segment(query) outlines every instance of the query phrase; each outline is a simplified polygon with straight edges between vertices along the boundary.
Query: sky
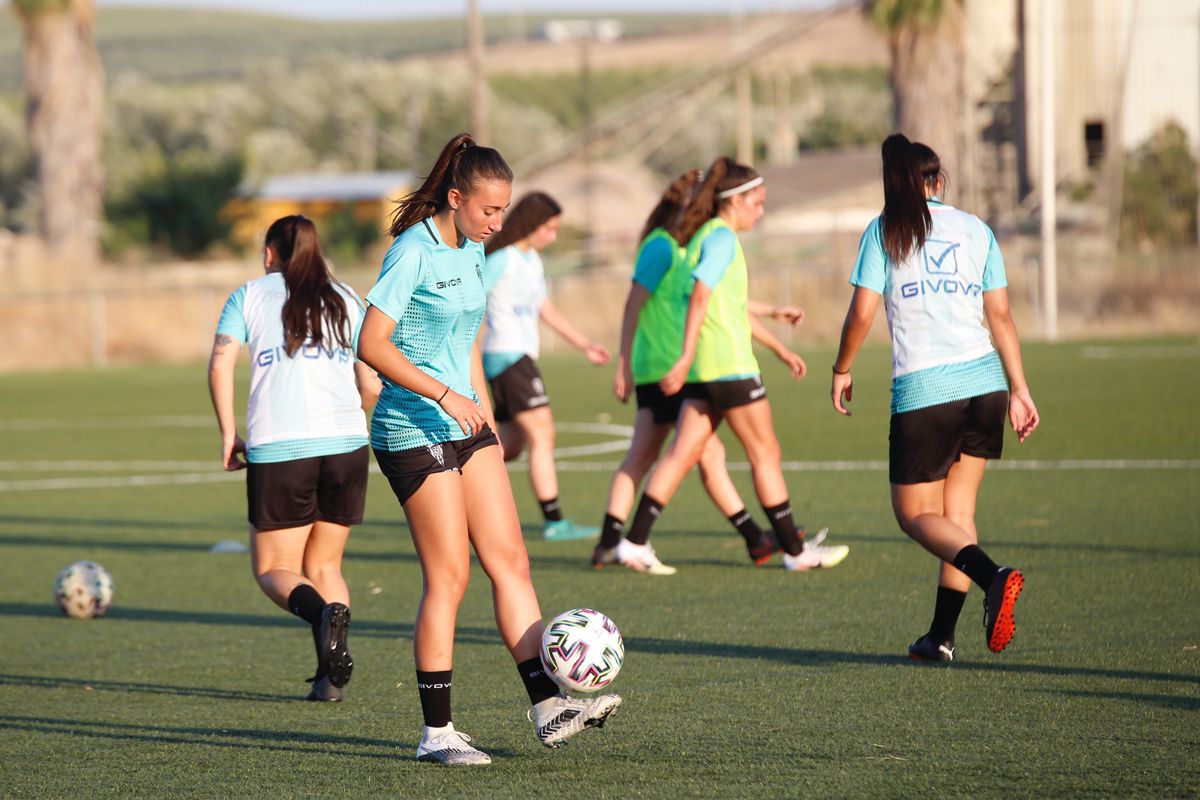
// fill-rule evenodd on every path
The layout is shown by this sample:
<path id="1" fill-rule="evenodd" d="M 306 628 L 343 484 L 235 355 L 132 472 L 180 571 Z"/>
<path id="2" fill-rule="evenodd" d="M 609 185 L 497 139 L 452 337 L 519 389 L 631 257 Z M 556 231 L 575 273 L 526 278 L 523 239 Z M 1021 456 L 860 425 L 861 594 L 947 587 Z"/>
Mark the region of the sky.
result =
<path id="1" fill-rule="evenodd" d="M 131 6 L 178 7 L 262 12 L 291 16 L 325 19 L 381 19 L 420 16 L 459 16 L 466 12 L 467 0 L 348 0 L 341 2 L 326 0 L 97 0 L 101 7 Z M 536 13 L 550 11 L 568 13 L 668 12 L 685 13 L 729 13 L 739 6 L 747 12 L 781 10 L 794 10 L 831 5 L 830 0 L 480 0 L 483 13 Z"/>

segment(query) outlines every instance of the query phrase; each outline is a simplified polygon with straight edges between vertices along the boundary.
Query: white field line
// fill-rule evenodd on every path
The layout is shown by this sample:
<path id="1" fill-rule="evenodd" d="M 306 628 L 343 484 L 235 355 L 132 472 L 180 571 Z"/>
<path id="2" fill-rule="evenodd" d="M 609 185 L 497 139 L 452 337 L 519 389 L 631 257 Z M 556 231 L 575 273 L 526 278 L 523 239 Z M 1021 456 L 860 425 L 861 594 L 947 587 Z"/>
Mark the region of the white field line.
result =
<path id="1" fill-rule="evenodd" d="M 1087 346 L 1082 348 L 1080 352 L 1081 356 L 1086 359 L 1112 360 L 1119 359 L 1159 359 L 1182 358 L 1200 358 L 1200 345 L 1136 345 L 1132 346 Z"/>
<path id="2" fill-rule="evenodd" d="M 6 460 L 0 461 L 0 472 L 135 472 L 159 470 L 176 472 L 201 471 L 218 467 L 218 459 L 202 461 L 154 460 L 70 460 L 56 461 L 50 460 L 20 461 Z"/>
<path id="3" fill-rule="evenodd" d="M 196 473 L 138 475 L 114 477 L 36 479 L 0 481 L 0 492 L 97 489 L 214 483 L 242 480 L 244 473 L 215 471 Z M 1085 460 L 1020 460 L 995 462 L 990 468 L 1010 471 L 1099 471 L 1138 470 L 1200 470 L 1200 459 L 1089 459 Z M 887 470 L 887 462 L 864 460 L 860 461 L 791 461 L 781 464 L 785 472 L 881 472 Z M 563 461 L 556 466 L 564 472 L 613 472 L 620 464 L 614 461 Z M 729 469 L 737 471 L 749 471 L 747 462 L 730 462 Z M 527 462 L 515 462 L 509 465 L 513 471 L 526 471 Z M 378 466 L 372 465 L 371 472 L 379 475 Z"/>
<path id="4" fill-rule="evenodd" d="M 221 471 L 209 473 L 128 476 L 105 478 L 67 478 L 0 481 L 0 492 L 52 490 L 71 490 L 121 488 L 212 483 L 237 480 L 245 477 L 240 473 L 229 473 Z"/>
<path id="5" fill-rule="evenodd" d="M 17 431 L 65 430 L 90 430 L 144 428 L 180 428 L 215 427 L 215 418 L 211 416 L 154 416 L 149 417 L 79 418 L 23 418 L 0 420 L 0 430 Z"/>

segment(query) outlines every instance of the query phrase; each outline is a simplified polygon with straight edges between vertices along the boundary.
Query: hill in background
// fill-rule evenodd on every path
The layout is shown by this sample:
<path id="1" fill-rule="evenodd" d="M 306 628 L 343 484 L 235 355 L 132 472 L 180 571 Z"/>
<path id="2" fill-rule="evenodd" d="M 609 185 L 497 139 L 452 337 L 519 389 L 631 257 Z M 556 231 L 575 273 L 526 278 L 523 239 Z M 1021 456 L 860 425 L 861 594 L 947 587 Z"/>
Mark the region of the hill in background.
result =
<path id="1" fill-rule="evenodd" d="M 307 65 L 327 57 L 399 59 L 411 56 L 457 50 L 465 47 L 465 25 L 462 18 L 353 22 L 317 21 L 228 12 L 120 7 L 99 9 L 96 32 L 97 42 L 110 81 L 130 71 L 161 82 L 219 81 L 236 79 L 262 64 Z M 626 37 L 636 37 L 693 31 L 722 20 L 708 15 L 619 15 Z M 21 36 L 19 25 L 12 22 L 10 8 L 0 10 L 9 19 L 0 28 L 0 94 L 20 92 Z M 490 44 L 536 37 L 547 20 L 565 15 L 490 16 L 484 22 Z"/>

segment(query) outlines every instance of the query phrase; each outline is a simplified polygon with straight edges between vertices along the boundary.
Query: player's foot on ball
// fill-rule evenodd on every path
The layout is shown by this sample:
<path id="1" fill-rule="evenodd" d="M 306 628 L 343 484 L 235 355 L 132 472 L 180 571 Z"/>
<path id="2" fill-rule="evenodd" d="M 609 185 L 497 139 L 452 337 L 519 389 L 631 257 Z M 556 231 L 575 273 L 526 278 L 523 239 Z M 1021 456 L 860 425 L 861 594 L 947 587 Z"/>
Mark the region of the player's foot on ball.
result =
<path id="1" fill-rule="evenodd" d="M 658 558 L 652 546 L 648 544 L 638 545 L 624 538 L 617 546 L 617 559 L 625 566 L 635 571 L 658 576 L 667 576 L 676 574 L 676 568 L 665 564 Z"/>
<path id="2" fill-rule="evenodd" d="M 321 662 L 321 671 L 335 688 L 342 688 L 349 682 L 353 667 L 353 663 L 347 640 L 350 621 L 350 609 L 343 604 L 335 602 L 326 605 L 323 611 L 319 630 L 318 645 Z"/>
<path id="3" fill-rule="evenodd" d="M 454 729 L 452 722 L 441 728 L 433 728 L 425 727 L 422 739 L 417 748 L 417 758 L 418 762 L 435 763 L 450 766 L 486 765 L 491 763 L 491 756 L 471 746 L 471 737 Z"/>
<path id="4" fill-rule="evenodd" d="M 827 546 L 822 544 L 828 533 L 828 529 L 822 529 L 812 537 L 805 539 L 803 552 L 795 555 L 784 553 L 783 562 L 785 569 L 792 571 L 804 571 L 816 568 L 830 568 L 838 565 L 848 556 L 849 550 L 848 546 L 844 545 Z"/>
<path id="5" fill-rule="evenodd" d="M 600 569 L 607 565 L 619 563 L 617 555 L 618 547 L 607 548 L 602 545 L 597 545 L 593 552 L 591 559 L 592 566 L 596 569 Z"/>
<path id="6" fill-rule="evenodd" d="M 910 659 L 922 661 L 941 662 L 950 662 L 954 660 L 955 649 L 953 640 L 941 642 L 936 641 L 927 633 L 908 647 L 908 654 Z"/>
<path id="7" fill-rule="evenodd" d="M 558 747 L 575 735 L 589 728 L 603 726 L 607 720 L 616 713 L 623 700 L 616 693 L 583 698 L 560 695 L 545 700 L 531 707 L 527 715 L 535 728 L 536 735 L 543 745 L 552 748 Z"/>
<path id="8" fill-rule="evenodd" d="M 553 521 L 546 521 L 543 530 L 543 540 L 548 541 L 570 541 L 596 538 L 600 532 L 599 527 L 582 526 L 576 524 L 571 518 Z"/>
<path id="9" fill-rule="evenodd" d="M 756 544 L 751 545 L 747 542 L 747 547 L 750 559 L 757 565 L 762 565 L 770 561 L 774 554 L 781 551 L 782 549 L 777 540 L 772 534 L 764 533 Z"/>
<path id="10" fill-rule="evenodd" d="M 326 676 L 317 677 L 308 679 L 312 685 L 309 694 L 304 698 L 308 701 L 333 702 L 341 702 L 343 699 L 343 689 L 333 685 Z"/>
<path id="11" fill-rule="evenodd" d="M 988 646 L 991 651 L 997 653 L 1002 652 L 1015 634 L 1015 623 L 1013 615 L 1014 606 L 1023 588 L 1024 578 L 1022 573 L 1014 568 L 1001 567 L 985 594 L 984 603 L 984 623 Z"/>

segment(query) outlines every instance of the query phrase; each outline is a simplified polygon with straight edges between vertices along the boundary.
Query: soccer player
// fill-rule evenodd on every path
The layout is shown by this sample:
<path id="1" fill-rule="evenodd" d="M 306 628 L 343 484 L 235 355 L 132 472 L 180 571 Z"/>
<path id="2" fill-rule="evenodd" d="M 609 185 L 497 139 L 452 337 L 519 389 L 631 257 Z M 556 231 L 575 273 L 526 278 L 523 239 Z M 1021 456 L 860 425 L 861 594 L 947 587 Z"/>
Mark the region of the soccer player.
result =
<path id="1" fill-rule="evenodd" d="M 871 326 L 881 295 L 884 300 L 893 346 L 889 467 L 893 511 L 903 531 L 941 560 L 933 621 L 929 630 L 909 647 L 910 658 L 931 661 L 952 661 L 955 653 L 955 626 L 972 581 L 984 591 L 986 640 L 991 651 L 1001 652 L 1014 634 L 1013 608 L 1024 583 L 1020 571 L 996 565 L 979 546 L 975 518 L 976 500 L 988 459 L 1001 457 L 1005 414 L 1021 442 L 1038 427 L 1039 417 L 1024 375 L 1018 338 L 1009 308 L 1004 262 L 991 229 L 976 217 L 941 202 L 946 180 L 934 150 L 895 133 L 882 143 L 884 210 L 865 230 L 850 283 L 855 287 L 832 371 L 831 400 L 836 411 L 848 416 L 853 384 L 850 368 Z"/>
<path id="2" fill-rule="evenodd" d="M 599 529 L 578 525 L 562 515 L 554 457 L 555 427 L 546 389 L 536 362 L 539 352 L 539 319 L 583 353 L 592 364 L 603 365 L 611 359 L 608 350 L 579 331 L 547 297 L 544 268 L 538 253 L 556 240 L 563 210 L 553 198 L 542 192 L 531 192 L 520 199 L 505 218 L 503 229 L 487 239 L 483 282 L 488 293 L 482 344 L 483 369 L 490 385 L 499 437 L 506 461 L 514 460 L 529 446 L 529 480 L 544 517 L 543 538 L 549 542 L 594 538 Z"/>
<path id="3" fill-rule="evenodd" d="M 688 241 L 686 260 L 688 301 L 683 311 L 681 354 L 658 383 L 667 396 L 682 392 L 683 400 L 670 449 L 648 480 L 623 547 L 624 563 L 647 562 L 646 546 L 652 526 L 721 423 L 726 420 L 746 451 L 759 500 L 784 551 L 783 566 L 790 571 L 836 566 L 848 555 L 848 547 L 804 542 L 805 531 L 794 520 L 781 467 L 781 451 L 773 426 L 771 409 L 752 348 L 752 325 L 748 307 L 748 271 L 737 233 L 753 229 L 764 212 L 765 194 L 762 177 L 751 168 L 721 156 L 711 166 L 681 222 L 679 241 Z M 803 377 L 807 367 L 799 356 L 783 348 L 777 351 L 797 380 Z"/>
<path id="4" fill-rule="evenodd" d="M 230 296 L 220 317 L 209 363 L 209 387 L 222 439 L 221 462 L 226 470 L 246 469 L 253 574 L 270 600 L 311 624 L 319 661 L 308 700 L 340 701 L 354 665 L 346 642 L 350 622 L 349 595 L 340 566 L 351 526 L 362 521 L 367 485 L 367 428 L 363 410 L 372 406 L 379 392 L 379 380 L 367 366 L 354 360 L 354 342 L 363 317 L 362 303 L 351 289 L 333 279 L 323 258 L 314 223 L 300 214 L 277 219 L 266 232 L 264 251 L 265 276 L 243 285 Z M 234 410 L 234 373 L 240 345 L 249 343 L 251 351 L 251 382 L 247 418 L 247 442 L 238 437 Z"/>
<path id="5" fill-rule="evenodd" d="M 453 726 L 451 710 L 452 663 L 456 616 L 468 581 L 472 546 L 491 583 L 496 622 L 502 639 L 516 664 L 532 705 L 529 714 L 540 742 L 552 748 L 587 728 L 600 726 L 619 708 L 621 697 L 611 694 L 578 699 L 565 697 L 541 667 L 539 653 L 543 624 L 507 471 L 501 458 L 490 408 L 479 404 L 487 389 L 477 339 L 485 308 L 483 239 L 502 230 L 502 218 L 511 198 L 512 172 L 497 150 L 479 146 L 465 133 L 448 141 L 421 187 L 399 202 L 389 233 L 396 238 L 385 256 L 379 279 L 367 296 L 368 307 L 358 344 L 360 357 L 383 376 L 383 390 L 371 420 L 370 435 L 378 463 L 403 508 L 423 573 L 423 590 L 414 625 L 414 657 L 425 728 L 416 753 L 419 761 L 453 765 L 489 764 L 491 759 Z"/>
<path id="6" fill-rule="evenodd" d="M 611 481 L 601 539 L 591 559 L 595 568 L 622 561 L 652 575 L 674 575 L 676 568 L 663 564 L 649 544 L 642 545 L 638 558 L 631 557 L 634 546 L 623 539 L 624 523 L 634 503 L 640 483 L 657 458 L 680 412 L 682 395 L 665 395 L 657 384 L 680 356 L 682 344 L 681 320 L 676 305 L 685 297 L 690 276 L 684 265 L 685 251 L 673 234 L 703 177 L 699 169 L 679 175 L 668 187 L 645 223 L 635 263 L 633 280 L 625 303 L 621 332 L 621 347 L 613 385 L 614 394 L 623 403 L 633 394 L 636 398 L 637 410 L 629 451 Z M 758 527 L 727 472 L 724 447 L 715 432 L 705 445 L 698 462 L 701 481 L 711 499 L 743 537 L 750 557 L 756 564 L 765 564 L 779 548 L 777 541 Z M 803 310 L 791 306 L 776 308 L 751 301 L 751 312 L 798 324 L 803 319 Z M 786 361 L 787 356 L 779 349 L 775 351 Z M 777 349 L 783 346 L 771 336 Z"/>

